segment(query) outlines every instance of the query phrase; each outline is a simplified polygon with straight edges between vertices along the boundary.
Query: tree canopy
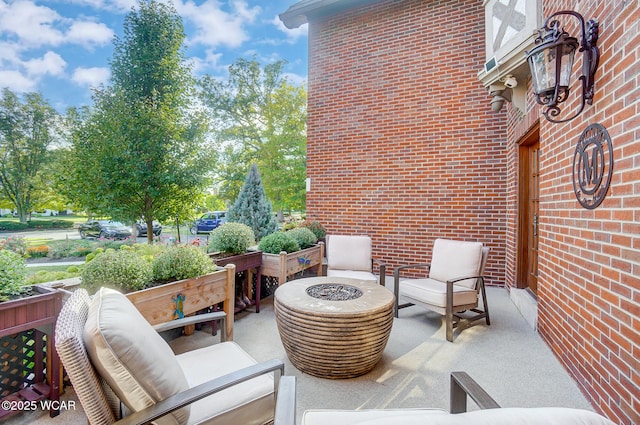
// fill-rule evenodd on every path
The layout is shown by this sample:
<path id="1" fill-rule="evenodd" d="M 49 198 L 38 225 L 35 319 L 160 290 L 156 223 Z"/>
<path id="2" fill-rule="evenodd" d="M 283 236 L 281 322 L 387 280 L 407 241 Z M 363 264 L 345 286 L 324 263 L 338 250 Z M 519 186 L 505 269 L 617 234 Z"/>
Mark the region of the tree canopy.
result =
<path id="1" fill-rule="evenodd" d="M 215 160 L 215 149 L 208 145 L 206 137 L 208 126 L 206 117 L 195 101 L 195 82 L 185 62 L 183 44 L 185 36 L 181 19 L 173 7 L 152 0 L 142 2 L 125 17 L 123 38 L 115 40 L 114 56 L 111 62 L 112 74 L 111 85 L 96 90 L 93 97 L 94 107 L 89 111 L 77 111 L 69 118 L 74 127 L 73 136 L 72 163 L 67 173 L 69 192 L 86 209 L 131 222 L 143 216 L 150 229 L 153 219 L 185 218 L 203 198 Z M 152 235 L 149 231 L 148 239 L 152 242 Z"/>
<path id="2" fill-rule="evenodd" d="M 228 199 L 235 199 L 243 182 L 246 164 L 256 163 L 262 171 L 262 181 L 267 195 L 277 210 L 305 209 L 306 145 L 306 91 L 303 87 L 290 84 L 283 76 L 284 61 L 280 61 L 267 65 L 262 69 L 256 60 L 239 59 L 229 67 L 229 78 L 224 81 L 208 76 L 202 77 L 200 84 L 203 101 L 209 108 L 213 117 L 216 138 L 222 145 L 220 162 L 217 172 L 220 182 L 220 195 Z"/>
<path id="3" fill-rule="evenodd" d="M 34 205 L 45 202 L 47 182 L 50 180 L 42 174 L 51 156 L 49 149 L 56 139 L 56 132 L 59 122 L 59 114 L 42 97 L 39 93 L 26 93 L 23 101 L 14 93 L 5 87 L 0 100 L 0 189 L 3 195 L 16 209 L 21 222 L 25 222 Z"/>

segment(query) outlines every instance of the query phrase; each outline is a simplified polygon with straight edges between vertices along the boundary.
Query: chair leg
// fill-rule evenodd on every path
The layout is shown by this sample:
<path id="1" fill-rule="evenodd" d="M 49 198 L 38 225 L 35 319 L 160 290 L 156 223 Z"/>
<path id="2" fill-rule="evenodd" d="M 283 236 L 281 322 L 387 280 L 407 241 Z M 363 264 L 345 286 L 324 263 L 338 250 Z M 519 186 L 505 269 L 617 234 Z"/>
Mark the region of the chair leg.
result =
<path id="1" fill-rule="evenodd" d="M 487 326 L 488 325 L 490 325 L 490 319 L 488 305 L 486 294 L 486 292 L 483 278 L 480 278 L 480 285 L 482 296 L 484 309 L 484 313 Z"/>
<path id="2" fill-rule="evenodd" d="M 394 295 L 395 299 L 394 304 L 394 317 L 397 318 L 400 316 L 398 315 L 399 309 L 399 270 L 394 270 Z"/>
<path id="3" fill-rule="evenodd" d="M 447 282 L 446 308 L 445 314 L 446 328 L 446 340 L 453 343 L 453 287 L 451 282 Z"/>

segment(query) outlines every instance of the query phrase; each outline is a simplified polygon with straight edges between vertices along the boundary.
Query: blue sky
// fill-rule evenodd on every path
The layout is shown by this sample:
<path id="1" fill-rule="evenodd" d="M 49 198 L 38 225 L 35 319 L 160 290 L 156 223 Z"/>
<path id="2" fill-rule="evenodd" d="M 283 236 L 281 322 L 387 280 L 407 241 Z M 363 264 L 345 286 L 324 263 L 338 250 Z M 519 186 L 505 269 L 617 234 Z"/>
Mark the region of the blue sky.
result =
<path id="1" fill-rule="evenodd" d="M 109 63 L 113 52 L 113 37 L 122 35 L 123 18 L 137 4 L 137 0 L 0 0 L 0 88 L 7 87 L 17 93 L 38 91 L 61 113 L 71 106 L 91 105 L 91 87 L 108 82 L 110 75 Z M 240 57 L 251 59 L 254 55 L 263 65 L 282 59 L 286 60 L 285 75 L 292 82 L 298 84 L 307 81 L 307 24 L 295 30 L 286 29 L 277 16 L 298 0 L 275 0 L 265 3 L 254 0 L 174 0 L 173 4 L 183 20 L 186 34 L 186 57 L 191 61 L 196 76 L 207 74 L 225 78 L 228 66 Z"/>

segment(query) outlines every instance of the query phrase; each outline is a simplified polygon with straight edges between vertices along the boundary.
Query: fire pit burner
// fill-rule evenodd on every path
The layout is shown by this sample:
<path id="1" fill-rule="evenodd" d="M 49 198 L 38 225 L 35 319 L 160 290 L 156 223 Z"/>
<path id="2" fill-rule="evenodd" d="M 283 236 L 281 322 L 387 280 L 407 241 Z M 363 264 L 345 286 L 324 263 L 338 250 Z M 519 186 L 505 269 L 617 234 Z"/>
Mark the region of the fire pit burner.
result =
<path id="1" fill-rule="evenodd" d="M 345 301 L 357 299 L 363 295 L 363 292 L 355 286 L 335 283 L 330 283 L 326 284 L 319 284 L 311 286 L 306 289 L 306 293 L 311 297 L 323 300 L 336 301 Z"/>

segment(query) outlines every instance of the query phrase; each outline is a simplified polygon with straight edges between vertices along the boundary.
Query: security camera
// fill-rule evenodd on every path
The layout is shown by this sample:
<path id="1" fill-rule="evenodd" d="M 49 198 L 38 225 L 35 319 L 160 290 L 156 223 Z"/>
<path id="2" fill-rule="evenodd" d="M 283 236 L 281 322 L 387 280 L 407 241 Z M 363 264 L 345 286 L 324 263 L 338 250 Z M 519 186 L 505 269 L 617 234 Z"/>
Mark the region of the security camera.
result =
<path id="1" fill-rule="evenodd" d="M 513 88 L 517 86 L 519 84 L 518 83 L 515 77 L 509 74 L 502 80 L 504 84 L 507 88 Z"/>

